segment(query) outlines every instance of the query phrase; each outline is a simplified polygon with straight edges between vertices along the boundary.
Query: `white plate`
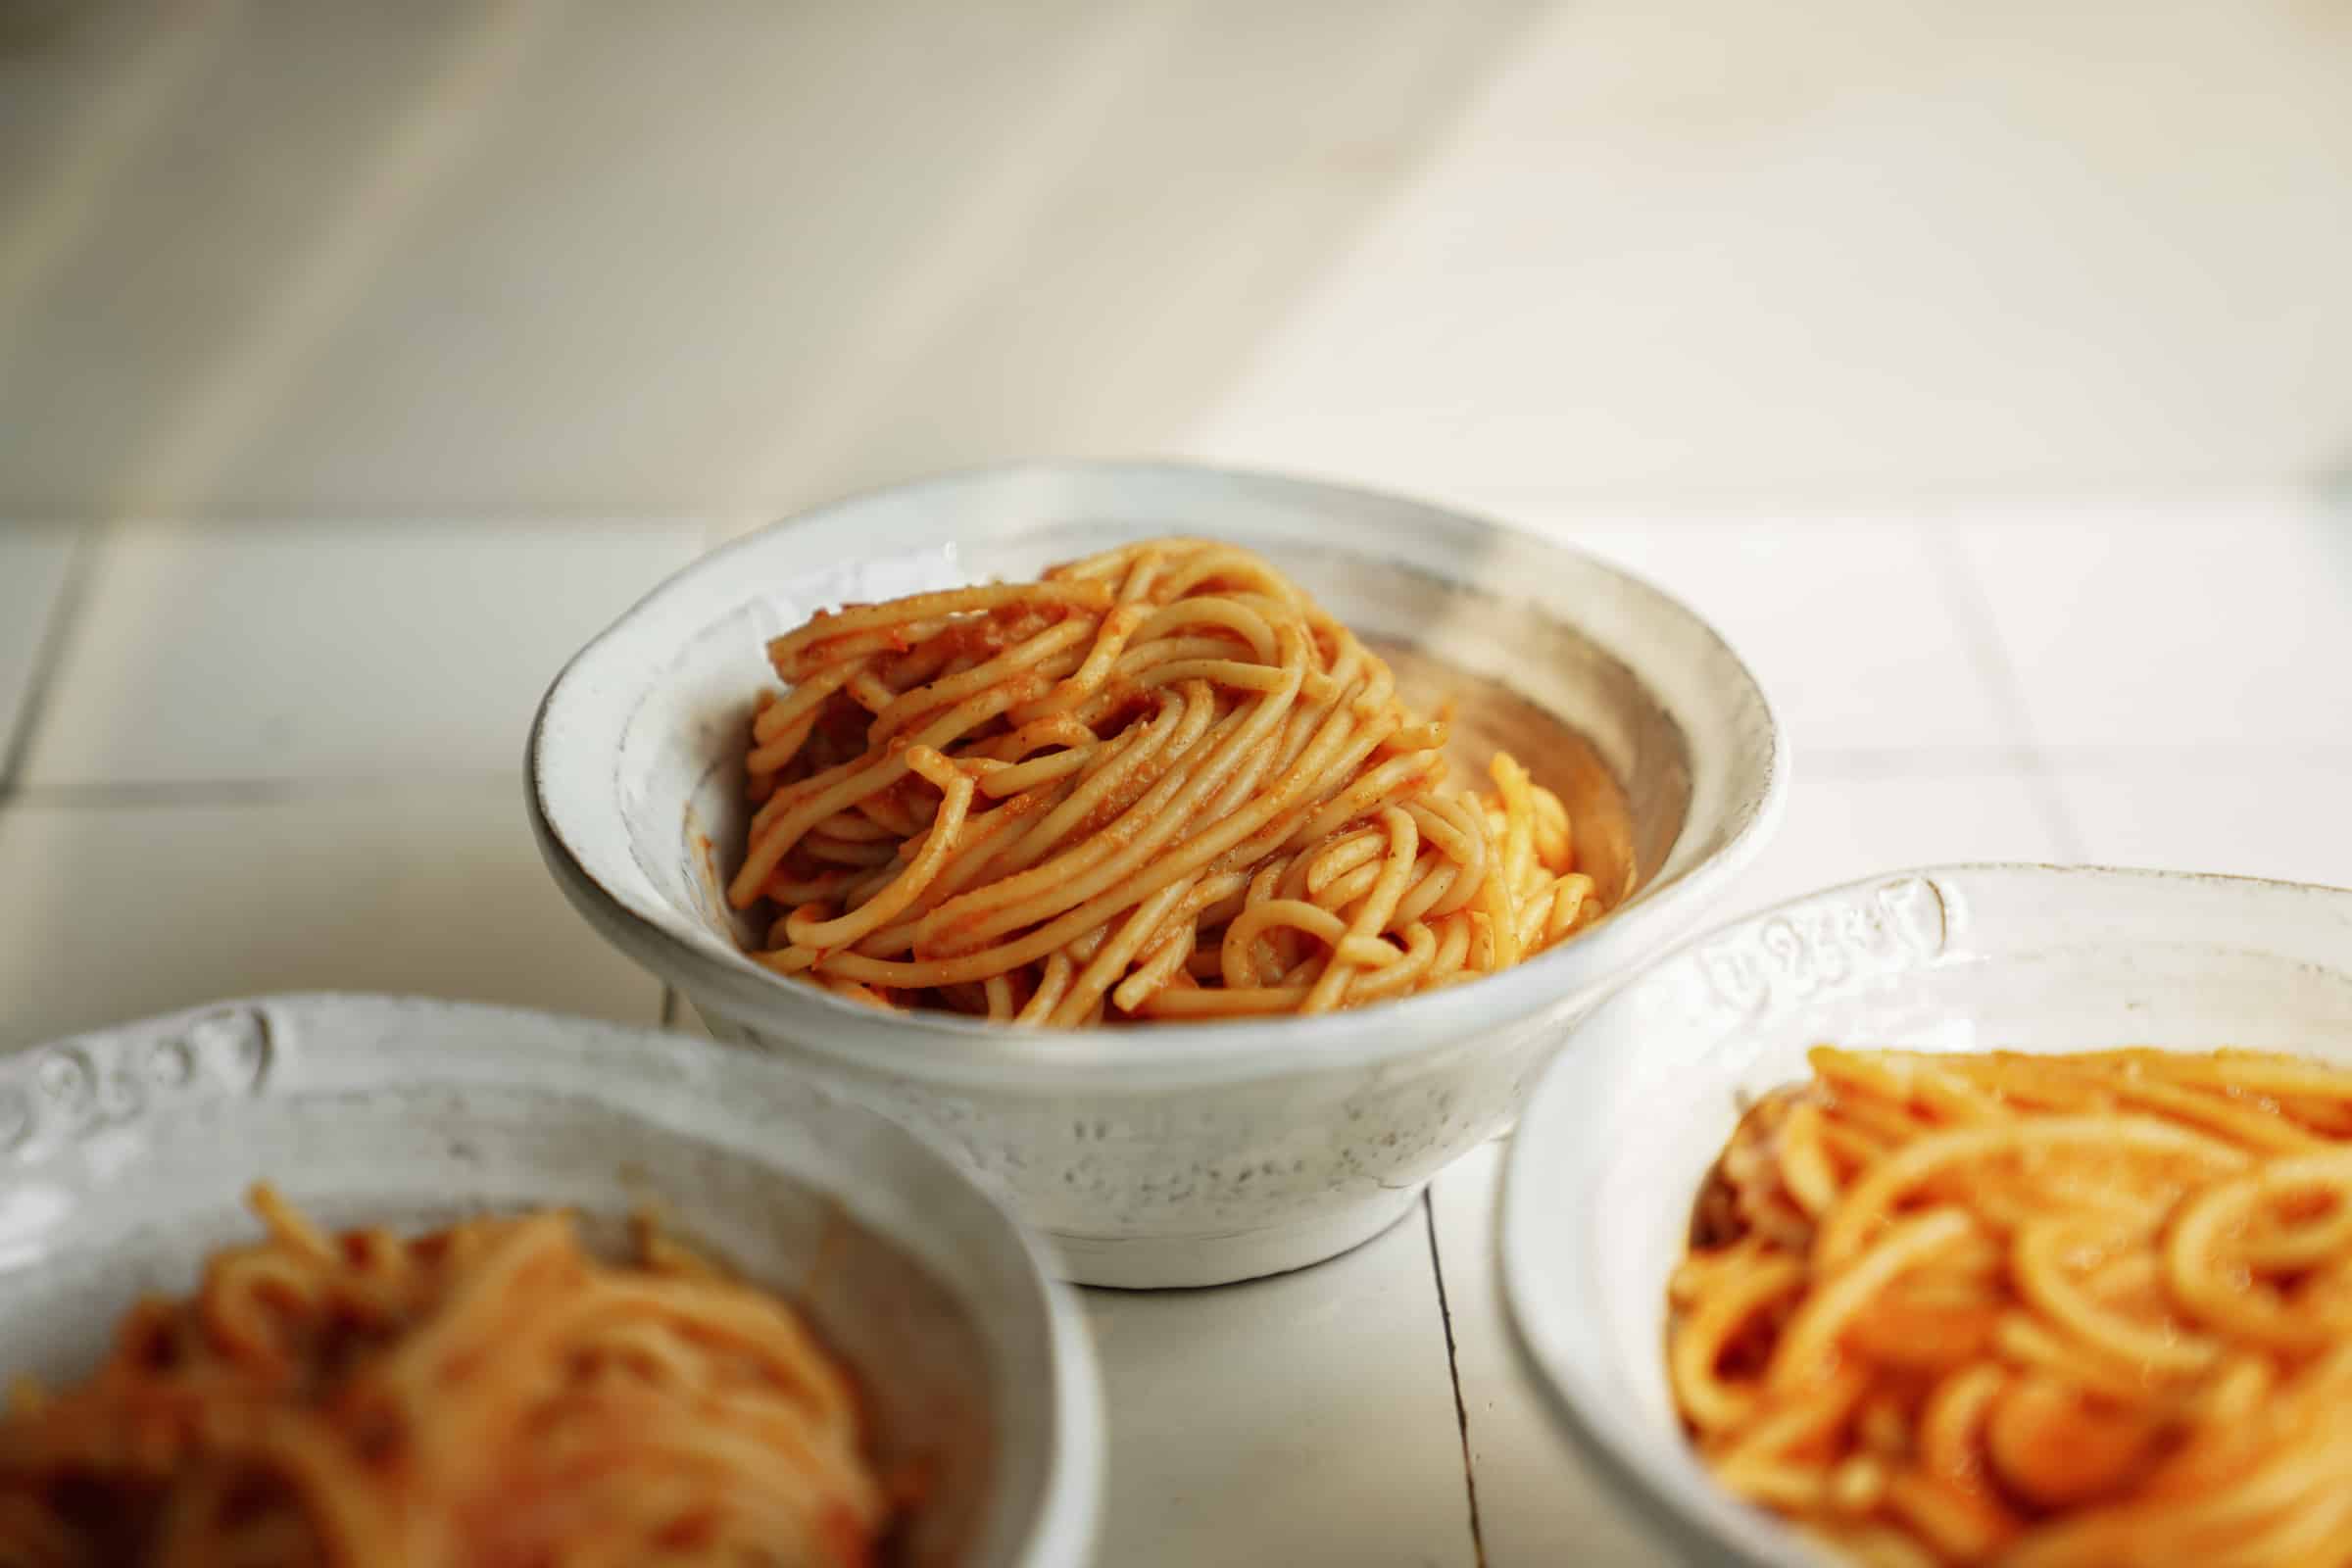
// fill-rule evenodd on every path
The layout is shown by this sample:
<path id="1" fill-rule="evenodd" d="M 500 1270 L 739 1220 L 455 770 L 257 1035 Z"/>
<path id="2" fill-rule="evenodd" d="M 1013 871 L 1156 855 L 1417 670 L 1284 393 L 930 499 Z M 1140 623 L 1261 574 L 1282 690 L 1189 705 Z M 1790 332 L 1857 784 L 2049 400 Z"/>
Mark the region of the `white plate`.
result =
<path id="1" fill-rule="evenodd" d="M 1055 1243 L 1069 1278 L 1121 1286 L 1210 1284 L 1310 1263 L 1366 1239 L 1405 1210 L 1430 1175 L 1506 1123 L 1567 1017 L 1693 922 L 1774 826 L 1788 768 L 1780 734 L 1754 678 L 1709 627 L 1672 598 L 1582 553 L 1437 507 L 1323 484 L 1175 465 L 1035 465 L 964 474 L 856 498 L 751 536 L 675 575 L 593 643 L 561 674 L 540 710 L 527 758 L 530 810 L 551 869 L 574 904 L 616 946 L 687 995 L 719 1037 L 789 1054 L 862 1101 L 936 1137 Z M 1634 897 L 1589 932 L 1498 976 L 1396 1003 L 1321 1018 L 1063 1032 L 1016 1029 L 937 1013 L 881 1013 L 750 961 L 712 885 L 707 840 L 732 864 L 745 831 L 740 767 L 754 696 L 772 683 L 763 643 L 820 608 L 1036 569 L 1130 539 L 1169 533 L 1216 536 L 1261 551 L 1361 633 L 1402 641 L 1516 693 L 1584 736 L 1629 793 L 1642 881 Z"/>
<path id="2" fill-rule="evenodd" d="M 479 1210 L 573 1205 L 595 1227 L 649 1203 L 679 1233 L 792 1301 L 861 1382 L 883 1461 L 921 1454 L 935 1463 L 936 1486 L 907 1542 L 910 1565 L 1078 1568 L 1089 1554 L 1102 1473 L 1102 1425 L 1092 1357 L 1071 1309 L 1014 1224 L 943 1158 L 884 1120 L 834 1100 L 780 1064 L 654 1033 L 518 1010 L 373 997 L 293 996 L 226 1004 L 65 1040 L 0 1060 L 0 1368 L 56 1382 L 83 1375 L 105 1351 L 114 1324 L 142 1292 L 187 1293 L 205 1253 L 256 1232 L 243 1194 L 265 1177 L 324 1223 L 432 1227 Z"/>
<path id="3" fill-rule="evenodd" d="M 1818 1043 L 1932 1050 L 2058 1052 L 2139 1045 L 2201 1051 L 2235 1045 L 2352 1062 L 2352 891 L 2245 879 L 2050 866 L 1982 865 L 1903 872 L 1792 901 L 1685 945 L 1587 1017 L 1543 1079 L 1517 1130 L 1501 1196 L 1500 1270 L 1522 1346 L 1572 1432 L 1601 1457 L 1610 1476 L 1696 1558 L 1788 1565 L 1819 1563 L 1823 1556 L 1776 1520 L 1716 1489 L 1690 1448 L 1674 1411 L 1665 1372 L 1666 1280 L 1685 1250 L 1694 1197 L 1747 1102 L 1808 1075 L 1804 1053 Z"/>

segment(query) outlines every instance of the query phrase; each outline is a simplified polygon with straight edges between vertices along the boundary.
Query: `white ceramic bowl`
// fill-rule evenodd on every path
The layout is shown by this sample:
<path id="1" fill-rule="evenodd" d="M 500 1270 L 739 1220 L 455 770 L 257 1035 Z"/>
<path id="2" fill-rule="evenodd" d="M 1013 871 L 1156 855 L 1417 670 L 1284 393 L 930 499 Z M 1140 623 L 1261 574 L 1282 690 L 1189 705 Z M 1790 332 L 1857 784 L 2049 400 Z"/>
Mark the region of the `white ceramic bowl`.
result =
<path id="1" fill-rule="evenodd" d="M 866 1103 L 937 1137 L 1055 1242 L 1067 1278 L 1121 1287 L 1211 1284 L 1316 1262 L 1376 1233 L 1407 1208 L 1427 1177 L 1504 1123 L 1567 1015 L 1685 929 L 1762 842 L 1786 785 L 1784 747 L 1757 683 L 1709 627 L 1665 595 L 1578 552 L 1425 505 L 1310 482 L 1172 466 L 1054 465 L 979 471 L 852 499 L 746 538 L 673 576 L 586 648 L 558 678 L 539 711 L 527 757 L 529 808 L 549 865 L 573 903 L 615 944 L 688 997 L 717 1037 L 790 1054 Z M 1125 540 L 1166 533 L 1208 534 L 1263 551 L 1361 633 L 1404 643 L 1508 687 L 1590 741 L 1560 731 L 1562 767 L 1596 754 L 1629 795 L 1640 889 L 1590 932 L 1499 977 L 1327 1018 L 1049 1033 L 937 1014 L 884 1013 L 778 976 L 750 960 L 716 894 L 706 838 L 731 866 L 744 839 L 740 763 L 755 694 L 773 683 L 762 645 L 820 607 L 1034 571 Z"/>
<path id="2" fill-rule="evenodd" d="M 1499 1266 L 1522 1348 L 1570 1429 L 1694 1560 L 1799 1565 L 1825 1559 L 1779 1522 L 1718 1491 L 1689 1448 L 1674 1412 L 1664 1364 L 1667 1277 L 1685 1250 L 1695 1194 L 1749 1099 L 1805 1077 L 1811 1045 L 2055 1052 L 2136 1045 L 2204 1051 L 2234 1045 L 2352 1062 L 2352 891 L 2246 879 L 2032 865 L 1975 865 L 1903 872 L 1795 900 L 1688 944 L 1589 1014 L 1541 1082 L 1515 1134 L 1502 1194 Z"/>
<path id="3" fill-rule="evenodd" d="M 0 1060 L 0 1368 L 58 1382 L 84 1374 L 103 1353 L 117 1320 L 143 1292 L 186 1293 L 204 1253 L 256 1232 L 242 1197 L 262 1177 L 326 1223 L 431 1227 L 479 1210 L 572 1205 L 599 1228 L 649 1202 L 679 1233 L 793 1300 L 861 1381 L 881 1457 L 928 1456 L 937 1485 L 906 1541 L 909 1567 L 1077 1568 L 1088 1560 L 1101 1482 L 1102 1434 L 1092 1357 L 1070 1307 L 1014 1223 L 938 1154 L 884 1120 L 839 1102 L 782 1066 L 667 1036 L 509 1009 L 387 998 L 303 996 L 231 1003 L 65 1040 Z"/>

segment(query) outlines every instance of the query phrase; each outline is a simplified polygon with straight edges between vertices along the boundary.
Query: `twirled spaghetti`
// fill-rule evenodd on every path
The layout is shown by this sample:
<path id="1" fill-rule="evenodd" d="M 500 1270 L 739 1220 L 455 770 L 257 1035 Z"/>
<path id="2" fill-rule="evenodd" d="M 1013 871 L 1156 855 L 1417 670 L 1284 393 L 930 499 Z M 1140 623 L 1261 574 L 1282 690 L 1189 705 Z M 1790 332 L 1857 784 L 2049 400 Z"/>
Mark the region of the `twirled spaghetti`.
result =
<path id="1" fill-rule="evenodd" d="M 1588 925 L 1601 913 L 1602 892 L 1580 869 L 1567 808 L 1506 754 L 1493 759 L 1491 792 L 1471 795 L 1446 781 L 1447 719 L 1408 711 L 1386 663 L 1269 564 L 1244 550 L 1200 540 L 1163 538 L 1050 568 L 1040 581 L 948 590 L 820 614 L 767 648 L 787 691 L 761 699 L 746 766 L 756 816 L 728 896 L 735 908 L 774 906 L 761 962 L 867 1002 L 946 1007 L 1021 1023 L 1075 1027 L 1116 1017 L 1176 1018 L 1321 1012 L 1424 991 L 1503 968 Z"/>
<path id="2" fill-rule="evenodd" d="M 1669 1376 L 1680 1411 L 1718 1480 L 1742 1496 L 1789 1515 L 1866 1561 L 1892 1565 L 1999 1563 L 2031 1568 L 2177 1564 L 2215 1568 L 2352 1564 L 2352 1074 L 2278 1055 L 2130 1051 L 2063 1056 L 1853 1053 L 1821 1048 L 1810 1084 L 1767 1098 L 1742 1120 L 1701 1197 L 1690 1252 L 1672 1282 Z"/>
<path id="3" fill-rule="evenodd" d="M 264 1188 L 254 1194 L 268 1238 L 213 1255 L 192 1299 L 143 1301 L 121 1323 L 113 1354 L 89 1381 L 52 1396 L 24 1387 L 0 1429 L 0 1559 L 15 1568 L 145 1564 L 175 1568 L 580 1568 L 653 1562 L 844 1567 L 865 1564 L 889 1509 L 862 1452 L 855 1391 L 783 1303 L 732 1280 L 641 1224 L 638 1266 L 607 1267 L 582 1251 L 566 1214 L 475 1220 L 410 1241 L 376 1229 L 329 1237 Z"/>

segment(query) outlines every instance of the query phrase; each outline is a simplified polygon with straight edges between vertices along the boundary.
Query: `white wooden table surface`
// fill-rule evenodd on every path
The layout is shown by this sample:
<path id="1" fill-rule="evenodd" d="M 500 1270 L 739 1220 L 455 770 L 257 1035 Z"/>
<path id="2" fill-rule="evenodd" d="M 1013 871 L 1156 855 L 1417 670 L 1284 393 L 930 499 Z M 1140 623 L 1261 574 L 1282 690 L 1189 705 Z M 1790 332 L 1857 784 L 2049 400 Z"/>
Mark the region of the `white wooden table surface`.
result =
<path id="1" fill-rule="evenodd" d="M 228 994 L 298 988 L 371 988 L 485 999 L 653 1023 L 666 1000 L 571 913 L 541 870 L 521 814 L 517 758 L 532 704 L 566 653 L 649 584 L 706 545 L 699 525 L 204 527 L 156 520 L 75 535 L 16 526 L 0 538 L 0 1049 Z M 1831 517 L 1600 518 L 1525 497 L 1516 514 L 1645 573 L 1712 616 L 1755 664 L 1792 731 L 1797 782 L 1782 834 L 1719 913 L 1896 863 L 1970 858 L 2091 859 L 2352 883 L 2352 519 L 2278 493 L 2248 493 L 2189 502 L 2058 503 Z M 1647 1564 L 1661 1554 L 1557 1435 L 1516 1366 L 1492 1274 L 1490 1231 L 1499 1148 L 1489 1145 L 1444 1174 L 1407 1221 L 1347 1257 L 1284 1278 L 1212 1291 L 1085 1297 L 1106 1382 L 1112 1441 L 1102 1564 Z"/>

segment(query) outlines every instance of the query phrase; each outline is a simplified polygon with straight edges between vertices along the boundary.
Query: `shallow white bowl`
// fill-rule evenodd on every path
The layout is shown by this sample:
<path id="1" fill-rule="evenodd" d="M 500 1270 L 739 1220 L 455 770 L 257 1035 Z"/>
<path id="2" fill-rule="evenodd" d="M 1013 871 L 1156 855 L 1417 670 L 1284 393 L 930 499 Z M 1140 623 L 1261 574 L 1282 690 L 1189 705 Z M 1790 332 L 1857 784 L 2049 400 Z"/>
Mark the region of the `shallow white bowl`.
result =
<path id="1" fill-rule="evenodd" d="M 1504 1123 L 1567 1015 L 1684 929 L 1761 844 L 1786 787 L 1784 745 L 1755 680 L 1707 626 L 1667 596 L 1580 553 L 1437 508 L 1317 483 L 1173 466 L 1052 465 L 988 470 L 869 494 L 758 533 L 688 567 L 647 598 L 574 659 L 543 702 L 527 755 L 529 808 L 548 862 L 569 898 L 608 938 L 688 997 L 717 1037 L 790 1054 L 866 1103 L 937 1137 L 1055 1242 L 1067 1278 L 1119 1286 L 1205 1285 L 1311 1263 L 1364 1240 L 1403 1213 L 1431 1174 Z M 1360 632 L 1414 645 L 1463 670 L 1499 681 L 1583 735 L 1629 794 L 1641 888 L 1592 931 L 1497 977 L 1330 1018 L 1051 1033 L 936 1014 L 884 1013 L 774 974 L 748 958 L 713 885 L 711 856 L 732 866 L 745 834 L 741 762 L 755 694 L 773 683 L 762 645 L 821 607 L 1035 570 L 1125 540 L 1170 533 L 1218 536 L 1262 551 Z"/>
<path id="2" fill-rule="evenodd" d="M 510 1009 L 388 998 L 297 996 L 231 1003 L 85 1035 L 0 1058 L 0 1373 L 62 1381 L 84 1375 L 104 1352 L 115 1323 L 143 1292 L 187 1293 L 205 1253 L 257 1233 L 243 1195 L 261 1178 L 329 1225 L 439 1226 L 471 1211 L 572 1205 L 592 1236 L 649 1203 L 678 1233 L 794 1302 L 860 1381 L 881 1458 L 927 1457 L 937 1484 L 904 1544 L 907 1568 L 1079 1568 L 1089 1556 L 1102 1474 L 1102 1429 L 1091 1353 L 1071 1308 L 1015 1224 L 940 1155 L 881 1119 L 836 1101 L 783 1066 L 667 1036 Z"/>
<path id="3" fill-rule="evenodd" d="M 1798 899 L 1689 943 L 1588 1015 L 1542 1081 L 1518 1127 L 1506 1169 L 1500 1215 L 1500 1269 L 1522 1348 L 1568 1426 L 1638 1503 L 1697 1560 L 1800 1565 L 1825 1559 L 1779 1522 L 1717 1490 L 1690 1449 L 1674 1413 L 1665 1371 L 1666 1280 L 1685 1249 L 1695 1196 L 1744 1104 L 1762 1092 L 1806 1078 L 1805 1051 L 1820 1043 L 1931 1050 L 2057 1052 L 2137 1045 L 2202 1051 L 2236 1045 L 2352 1063 L 2352 891 L 2231 878 L 2050 866 L 1976 865 L 1903 872 Z"/>

